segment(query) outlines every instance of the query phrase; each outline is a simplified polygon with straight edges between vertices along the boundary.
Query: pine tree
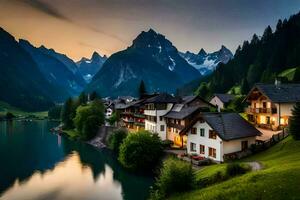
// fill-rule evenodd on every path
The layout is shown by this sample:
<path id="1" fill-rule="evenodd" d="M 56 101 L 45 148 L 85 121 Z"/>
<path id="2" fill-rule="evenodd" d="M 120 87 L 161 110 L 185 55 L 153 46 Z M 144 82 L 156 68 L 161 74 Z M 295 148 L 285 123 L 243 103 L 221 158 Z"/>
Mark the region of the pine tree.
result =
<path id="1" fill-rule="evenodd" d="M 292 135 L 294 139 L 299 140 L 300 140 L 300 102 L 296 103 L 296 104 L 292 110 L 292 115 L 289 120 L 289 131 L 291 135 Z"/>
<path id="2" fill-rule="evenodd" d="M 297 67 L 293 78 L 293 82 L 296 83 L 300 83 L 300 67 L 298 67 L 298 69 Z"/>
<path id="3" fill-rule="evenodd" d="M 93 91 L 90 95 L 90 101 L 92 101 L 96 99 L 99 99 L 99 97 L 96 91 Z"/>
<path id="4" fill-rule="evenodd" d="M 259 39 L 257 35 L 255 33 L 252 38 L 251 43 L 253 45 L 255 45 L 259 43 Z"/>
<path id="5" fill-rule="evenodd" d="M 250 90 L 247 79 L 245 77 L 242 81 L 241 88 L 241 94 L 247 94 Z"/>
<path id="6" fill-rule="evenodd" d="M 202 82 L 197 93 L 198 93 L 199 96 L 205 99 L 207 99 L 209 97 L 210 93 L 210 91 L 207 85 L 207 83 L 203 82 Z"/>
<path id="7" fill-rule="evenodd" d="M 146 90 L 145 85 L 143 80 L 141 80 L 139 87 L 139 96 L 140 98 L 144 95 L 146 94 Z"/>
<path id="8" fill-rule="evenodd" d="M 262 41 L 266 42 L 267 41 L 272 37 L 272 33 L 273 33 L 272 29 L 269 25 L 264 31 L 262 38 Z"/>
<path id="9" fill-rule="evenodd" d="M 283 25 L 282 21 L 283 20 L 279 19 L 277 24 L 276 27 L 276 31 L 278 31 L 282 29 Z"/>
<path id="10" fill-rule="evenodd" d="M 74 108 L 74 103 L 72 98 L 68 98 L 64 104 L 61 113 L 61 120 L 63 124 L 63 128 L 66 129 L 70 129 L 74 128 L 73 120 Z"/>
<path id="11" fill-rule="evenodd" d="M 87 95 L 83 92 L 79 95 L 78 100 L 78 105 L 85 105 L 87 102 Z"/>

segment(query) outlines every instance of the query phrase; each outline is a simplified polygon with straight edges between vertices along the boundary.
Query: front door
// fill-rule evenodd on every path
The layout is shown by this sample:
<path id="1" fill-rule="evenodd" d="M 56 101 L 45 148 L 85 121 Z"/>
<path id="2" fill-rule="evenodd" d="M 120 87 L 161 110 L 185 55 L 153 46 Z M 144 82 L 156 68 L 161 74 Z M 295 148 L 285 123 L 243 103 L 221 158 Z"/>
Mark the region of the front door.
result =
<path id="1" fill-rule="evenodd" d="M 247 149 L 248 149 L 248 141 L 242 141 L 241 144 L 241 150 L 243 151 Z"/>

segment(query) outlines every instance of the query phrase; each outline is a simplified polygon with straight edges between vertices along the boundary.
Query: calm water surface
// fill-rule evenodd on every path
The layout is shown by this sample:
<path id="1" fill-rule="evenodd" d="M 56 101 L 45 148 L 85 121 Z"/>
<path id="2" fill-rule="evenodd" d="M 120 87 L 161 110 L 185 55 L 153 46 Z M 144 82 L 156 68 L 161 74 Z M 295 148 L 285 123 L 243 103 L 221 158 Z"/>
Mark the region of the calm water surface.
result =
<path id="1" fill-rule="evenodd" d="M 49 129 L 55 126 L 56 122 L 40 121 L 27 122 L 16 121 L 12 122 L 0 122 L 0 200 L 32 200 L 39 199 L 48 200 L 85 199 L 92 200 L 96 199 L 111 200 L 119 199 L 134 200 L 146 199 L 148 195 L 149 186 L 154 182 L 151 178 L 141 177 L 131 174 L 122 169 L 112 154 L 108 151 L 97 151 L 92 147 L 79 142 L 71 141 L 68 139 L 51 133 Z"/>

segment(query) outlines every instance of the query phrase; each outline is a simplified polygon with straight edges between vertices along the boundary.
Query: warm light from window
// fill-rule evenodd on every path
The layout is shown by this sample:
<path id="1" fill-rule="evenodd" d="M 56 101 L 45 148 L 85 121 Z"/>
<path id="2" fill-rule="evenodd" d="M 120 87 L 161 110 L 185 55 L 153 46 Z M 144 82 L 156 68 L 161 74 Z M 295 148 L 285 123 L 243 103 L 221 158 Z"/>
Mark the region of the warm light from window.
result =
<path id="1" fill-rule="evenodd" d="M 272 117 L 272 121 L 275 122 L 275 117 Z"/>
<path id="2" fill-rule="evenodd" d="M 280 124 L 283 125 L 285 125 L 285 119 L 283 118 L 280 119 Z"/>
<path id="3" fill-rule="evenodd" d="M 262 124 L 266 124 L 266 117 L 264 116 L 260 116 L 260 123 Z"/>

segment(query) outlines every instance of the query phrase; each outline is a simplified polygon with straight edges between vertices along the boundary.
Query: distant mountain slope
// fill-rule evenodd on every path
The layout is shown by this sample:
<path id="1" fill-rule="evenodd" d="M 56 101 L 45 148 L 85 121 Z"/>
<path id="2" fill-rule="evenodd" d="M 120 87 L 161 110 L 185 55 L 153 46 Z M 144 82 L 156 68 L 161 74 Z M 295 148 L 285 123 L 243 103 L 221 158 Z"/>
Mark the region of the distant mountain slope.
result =
<path id="1" fill-rule="evenodd" d="M 273 32 L 270 26 L 266 28 L 261 39 L 255 34 L 250 42 L 246 41 L 237 49 L 234 58 L 226 64 L 220 64 L 218 68 L 211 74 L 207 80 L 208 89 L 209 89 L 211 93 L 219 92 L 221 93 L 226 92 L 235 85 L 247 85 L 251 87 L 257 82 L 274 82 L 275 77 L 284 70 L 300 66 L 300 55 L 300 13 L 292 16 L 287 20 L 279 20 L 277 24 L 275 32 Z"/>
<path id="2" fill-rule="evenodd" d="M 133 40 L 133 44 L 125 50 L 116 53 L 109 57 L 101 69 L 94 77 L 91 83 L 87 86 L 86 90 L 91 91 L 96 90 L 103 96 L 109 96 L 130 95 L 137 96 L 138 92 L 138 87 L 142 79 L 144 81 L 148 92 L 161 91 L 171 92 L 174 93 L 177 88 L 185 83 L 198 78 L 202 75 L 197 70 L 187 63 L 187 61 L 180 56 L 178 51 L 174 45 L 162 35 L 151 29 L 147 32 L 143 32 L 137 36 L 137 38 Z"/>
<path id="3" fill-rule="evenodd" d="M 86 84 L 85 79 L 84 81 L 83 77 L 80 72 L 79 69 L 74 61 L 65 55 L 57 52 L 55 50 L 51 49 L 47 49 L 46 47 L 42 46 L 38 49 L 44 53 L 55 58 L 61 62 L 74 74 L 74 78 L 75 78 L 77 83 L 82 87 L 84 87 Z"/>
<path id="4" fill-rule="evenodd" d="M 76 63 L 79 71 L 85 80 L 86 82 L 90 82 L 95 74 L 101 69 L 104 63 L 107 59 L 108 58 L 104 55 L 103 57 L 101 56 L 96 52 L 95 51 L 90 59 L 86 58 L 82 58 L 81 60 Z"/>
<path id="5" fill-rule="evenodd" d="M 52 51 L 47 49 L 44 47 L 37 48 L 32 45 L 26 40 L 20 40 L 19 43 L 22 48 L 30 54 L 33 59 L 37 64 L 40 70 L 51 84 L 61 88 L 65 94 L 61 97 L 57 97 L 57 100 L 62 100 L 69 96 L 77 95 L 84 89 L 85 83 L 83 79 L 77 75 L 76 75 L 69 69 L 71 65 L 66 65 L 59 60 L 64 58 L 57 59 L 58 55 Z M 68 60 L 64 62 L 69 62 Z"/>
<path id="6" fill-rule="evenodd" d="M 61 95 L 63 94 L 51 85 L 46 80 L 36 64 L 29 54 L 24 50 L 23 50 L 14 38 L 14 37 L 1 28 L 0 29 L 0 100 L 7 102 L 12 105 L 26 110 L 36 111 L 49 109 L 48 108 L 53 105 L 52 97 L 55 95 Z"/>
<path id="7" fill-rule="evenodd" d="M 222 45 L 221 49 L 218 51 L 212 53 L 208 53 L 203 49 L 200 50 L 198 54 L 195 54 L 188 51 L 185 53 L 180 53 L 181 56 L 187 60 L 189 64 L 190 64 L 198 70 L 202 75 L 206 75 L 212 72 L 213 72 L 219 63 L 224 63 L 226 64 L 229 60 L 233 58 L 233 55 L 231 51 L 224 46 Z"/>

